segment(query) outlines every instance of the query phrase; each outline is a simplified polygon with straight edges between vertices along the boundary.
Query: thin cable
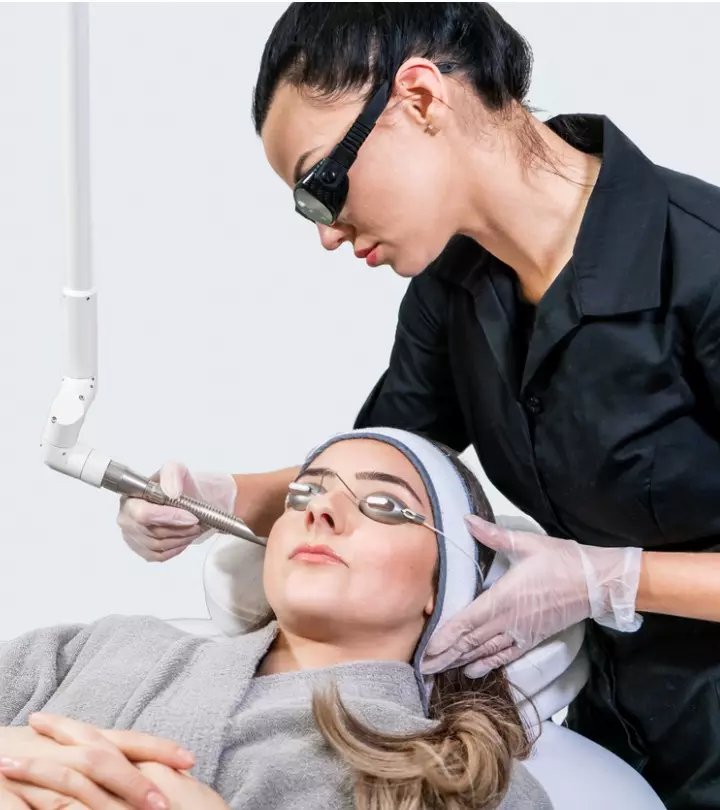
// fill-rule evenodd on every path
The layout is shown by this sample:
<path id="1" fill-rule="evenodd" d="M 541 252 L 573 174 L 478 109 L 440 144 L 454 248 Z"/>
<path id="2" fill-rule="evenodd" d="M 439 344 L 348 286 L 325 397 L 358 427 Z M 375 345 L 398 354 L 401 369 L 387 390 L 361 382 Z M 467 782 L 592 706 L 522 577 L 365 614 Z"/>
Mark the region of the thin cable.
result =
<path id="1" fill-rule="evenodd" d="M 482 583 L 484 579 L 484 574 L 476 559 L 472 556 L 449 536 L 426 523 L 418 524 L 427 528 L 438 535 L 442 536 L 444 538 L 469 559 L 470 559 L 478 573 Z"/>
<path id="2" fill-rule="evenodd" d="M 324 473 L 321 478 L 320 485 L 322 487 L 326 476 L 333 477 L 337 478 L 343 485 L 348 491 L 354 500 L 354 505 L 359 506 L 360 500 L 358 497 L 350 487 L 338 473 L 334 471 Z"/>

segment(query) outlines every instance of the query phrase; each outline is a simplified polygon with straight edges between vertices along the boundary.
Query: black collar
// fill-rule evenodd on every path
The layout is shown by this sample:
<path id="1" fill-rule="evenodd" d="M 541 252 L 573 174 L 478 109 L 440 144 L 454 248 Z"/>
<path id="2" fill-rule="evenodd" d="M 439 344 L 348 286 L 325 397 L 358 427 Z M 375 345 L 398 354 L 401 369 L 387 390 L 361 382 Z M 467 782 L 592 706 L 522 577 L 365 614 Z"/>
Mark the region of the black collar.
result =
<path id="1" fill-rule="evenodd" d="M 575 297 L 581 314 L 592 316 L 623 314 L 656 307 L 660 304 L 660 277 L 667 216 L 668 193 L 652 162 L 606 117 L 590 115 L 557 116 L 545 123 L 569 144 L 585 152 L 602 156 L 602 166 L 583 219 L 571 263 Z M 477 275 L 489 270 L 494 259 L 467 237 L 456 237 L 448 248 L 431 267 L 433 272 L 465 287 L 476 295 L 483 285 Z"/>
<path id="2" fill-rule="evenodd" d="M 559 116 L 547 122 L 548 126 L 572 145 L 586 152 L 602 155 L 602 166 L 582 222 L 572 260 L 582 314 L 597 316 L 628 313 L 658 306 L 660 302 L 660 272 L 667 217 L 668 197 L 666 188 L 658 176 L 654 164 L 605 116 L 576 115 L 572 116 Z"/>

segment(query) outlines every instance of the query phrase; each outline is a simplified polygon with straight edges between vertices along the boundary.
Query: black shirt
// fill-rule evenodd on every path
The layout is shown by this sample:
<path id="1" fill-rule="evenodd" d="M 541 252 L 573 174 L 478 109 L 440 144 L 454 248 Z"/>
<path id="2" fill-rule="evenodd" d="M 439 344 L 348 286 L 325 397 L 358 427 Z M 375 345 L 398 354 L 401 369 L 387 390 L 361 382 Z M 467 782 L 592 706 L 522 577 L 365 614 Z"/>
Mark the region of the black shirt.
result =
<path id="1" fill-rule="evenodd" d="M 566 116 L 548 122 L 558 134 L 585 152 L 603 155 L 600 173 L 588 204 L 573 255 L 530 316 L 522 311 L 515 273 L 471 239 L 457 236 L 427 270 L 411 281 L 401 305 L 396 337 L 388 368 L 360 412 L 356 426 L 393 426 L 422 433 L 462 451 L 472 443 L 488 476 L 501 492 L 552 534 L 596 545 L 695 550 L 720 546 L 720 188 L 654 165 L 606 117 Z"/>

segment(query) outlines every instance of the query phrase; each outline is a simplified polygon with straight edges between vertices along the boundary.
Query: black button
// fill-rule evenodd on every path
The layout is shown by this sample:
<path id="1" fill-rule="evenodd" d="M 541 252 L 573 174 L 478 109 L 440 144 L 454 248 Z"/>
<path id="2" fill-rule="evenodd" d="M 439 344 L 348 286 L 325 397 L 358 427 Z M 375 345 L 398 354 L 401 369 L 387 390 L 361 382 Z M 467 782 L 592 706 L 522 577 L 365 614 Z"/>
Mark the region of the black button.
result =
<path id="1" fill-rule="evenodd" d="M 526 405 L 527 409 L 531 414 L 536 415 L 540 414 L 542 412 L 543 408 L 541 400 L 537 396 L 531 395 L 526 398 Z"/>
<path id="2" fill-rule="evenodd" d="M 322 178 L 324 182 L 329 184 L 335 181 L 337 177 L 337 173 L 332 169 L 327 169 L 323 174 Z"/>

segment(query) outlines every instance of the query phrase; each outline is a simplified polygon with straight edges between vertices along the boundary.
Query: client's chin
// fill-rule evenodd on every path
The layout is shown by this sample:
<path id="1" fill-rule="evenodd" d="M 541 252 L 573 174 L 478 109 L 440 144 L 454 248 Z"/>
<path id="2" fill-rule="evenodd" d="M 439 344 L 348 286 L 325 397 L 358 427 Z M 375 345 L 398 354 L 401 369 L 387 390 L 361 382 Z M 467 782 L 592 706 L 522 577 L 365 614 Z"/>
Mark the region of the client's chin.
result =
<path id="1" fill-rule="evenodd" d="M 332 565 L 309 564 L 291 572 L 283 584 L 281 593 L 274 593 L 272 601 L 276 603 L 278 608 L 282 613 L 294 616 L 299 620 L 311 619 L 321 621 L 328 617 L 336 621 L 341 620 L 348 602 L 348 589 L 346 579 L 332 574 Z M 348 614 L 353 613 L 348 608 Z"/>

